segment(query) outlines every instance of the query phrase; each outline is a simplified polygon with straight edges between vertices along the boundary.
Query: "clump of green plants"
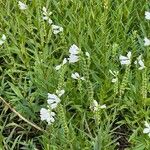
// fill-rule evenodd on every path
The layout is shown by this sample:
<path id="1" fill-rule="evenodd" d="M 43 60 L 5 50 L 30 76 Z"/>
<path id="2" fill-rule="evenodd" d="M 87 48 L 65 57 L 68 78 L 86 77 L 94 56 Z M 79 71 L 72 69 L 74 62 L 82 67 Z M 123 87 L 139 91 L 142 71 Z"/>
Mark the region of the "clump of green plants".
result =
<path id="1" fill-rule="evenodd" d="M 50 1 L 45 0 L 13 1 L 8 0 L 0 2 L 0 96 L 0 149 L 13 150 L 27 149 L 36 150 L 95 150 L 102 150 L 129 149 L 144 150 L 150 148 L 149 140 L 150 136 L 149 86 L 149 51 L 150 41 L 148 33 L 150 28 L 149 23 L 150 19 L 149 4 L 143 0 L 138 2 L 134 0 L 130 1 L 112 0 L 93 1 L 91 0 L 76 1 L 62 0 L 58 1 L 54 0 Z"/>

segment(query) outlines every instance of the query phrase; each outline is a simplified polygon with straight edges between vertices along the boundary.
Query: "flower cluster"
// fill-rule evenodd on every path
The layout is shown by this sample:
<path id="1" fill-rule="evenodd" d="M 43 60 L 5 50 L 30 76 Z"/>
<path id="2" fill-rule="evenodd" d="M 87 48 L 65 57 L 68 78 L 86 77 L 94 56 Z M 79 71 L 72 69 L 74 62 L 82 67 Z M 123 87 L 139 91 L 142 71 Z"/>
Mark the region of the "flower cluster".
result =
<path id="1" fill-rule="evenodd" d="M 124 56 L 120 55 L 120 57 L 119 57 L 121 65 L 127 65 L 127 67 L 130 63 L 131 65 L 131 52 L 129 51 L 127 55 L 128 56 Z M 142 70 L 145 68 L 144 61 L 142 59 L 142 55 L 140 55 L 134 63 L 137 65 L 137 63 L 140 67 L 137 69 Z M 110 73 L 114 76 L 115 76 L 113 72 L 111 71 Z"/>
<path id="2" fill-rule="evenodd" d="M 70 54 L 68 59 L 69 61 L 69 63 L 74 63 L 78 61 L 79 60 L 79 56 L 78 55 L 80 51 L 80 49 L 74 44 L 70 47 L 69 52 Z"/>
<path id="3" fill-rule="evenodd" d="M 41 120 L 44 121 L 44 120 L 47 121 L 47 122 L 49 125 L 55 121 L 54 116 L 56 115 L 52 110 L 56 108 L 60 102 L 61 101 L 60 98 L 65 92 L 64 90 L 56 90 L 56 94 L 52 94 L 48 93 L 48 97 L 47 102 L 48 103 L 47 108 L 49 109 L 43 108 L 41 108 L 40 113 Z"/>
<path id="4" fill-rule="evenodd" d="M 47 22 L 51 25 L 53 22 L 51 18 L 50 17 L 52 14 L 52 12 L 49 12 L 48 14 L 46 7 L 43 7 L 42 12 L 43 10 L 43 20 L 49 21 Z"/>
<path id="5" fill-rule="evenodd" d="M 63 32 L 63 28 L 57 25 L 54 25 L 52 19 L 50 17 L 52 14 L 52 12 L 47 12 L 46 6 L 45 8 L 44 6 L 42 10 L 43 12 L 43 20 L 48 21 L 49 24 L 51 25 L 53 34 L 55 34 L 55 35 L 61 32 Z"/>
<path id="6" fill-rule="evenodd" d="M 54 34 L 58 34 L 59 32 L 63 32 L 63 28 L 57 25 L 52 25 L 52 30 Z"/>
<path id="7" fill-rule="evenodd" d="M 69 49 L 69 54 L 70 52 L 69 58 L 64 58 L 63 62 L 59 65 L 58 64 L 55 68 L 55 70 L 60 70 L 62 66 L 63 67 L 67 62 L 71 63 L 74 63 L 78 61 L 79 60 L 79 56 L 76 54 L 79 54 L 79 49 L 74 43 Z"/>

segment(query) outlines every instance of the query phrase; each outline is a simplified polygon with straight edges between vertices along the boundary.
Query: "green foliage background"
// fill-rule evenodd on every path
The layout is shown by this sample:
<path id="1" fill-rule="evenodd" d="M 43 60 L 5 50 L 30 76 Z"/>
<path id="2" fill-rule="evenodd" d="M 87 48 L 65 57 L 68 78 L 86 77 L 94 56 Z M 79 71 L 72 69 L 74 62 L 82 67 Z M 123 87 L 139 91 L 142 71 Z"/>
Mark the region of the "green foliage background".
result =
<path id="1" fill-rule="evenodd" d="M 36 124 L 47 131 L 46 133 L 38 131 L 19 118 L 13 113 L 1 101 L 0 108 L 0 144 L 1 149 L 12 150 L 28 149 L 59 150 L 63 149 L 68 150 L 113 150 L 117 149 L 116 145 L 120 144 L 118 139 L 122 131 L 124 135 L 123 137 L 130 143 L 128 148 L 123 146 L 130 150 L 141 150 L 150 149 L 149 137 L 143 133 L 144 121 L 149 120 L 150 113 L 149 106 L 150 102 L 149 95 L 150 89 L 149 78 L 150 56 L 149 47 L 144 47 L 143 40 L 145 36 L 150 37 L 149 33 L 150 29 L 149 21 L 145 19 L 144 14 L 150 7 L 150 2 L 143 0 L 60 0 L 33 0 L 24 1 L 28 6 L 28 10 L 21 10 L 19 9 L 17 0 L 0 0 L 0 35 L 5 34 L 7 38 L 6 42 L 0 48 L 0 95 L 18 112 L 27 119 Z M 94 98 L 101 104 L 107 104 L 107 109 L 101 111 L 98 117 L 100 121 L 97 125 L 93 112 L 89 109 L 90 103 L 88 95 L 89 89 L 85 83 L 82 83 L 82 88 L 80 92 L 78 88 L 77 82 L 71 79 L 71 73 L 78 71 L 80 74 L 84 74 L 82 62 L 67 66 L 64 77 L 64 89 L 66 91 L 61 103 L 69 133 L 67 138 L 61 120 L 62 115 L 58 115 L 55 122 L 52 126 L 47 126 L 45 122 L 40 121 L 39 112 L 41 108 L 46 106 L 47 93 L 54 93 L 59 83 L 59 78 L 60 74 L 53 68 L 62 62 L 63 58 L 68 56 L 69 47 L 75 43 L 84 52 L 88 51 L 91 56 L 91 63 L 88 69 L 90 82 L 92 83 L 92 90 L 94 93 Z M 121 66 L 119 60 L 119 55 L 126 55 L 128 51 L 132 51 L 132 63 L 126 79 L 125 90 L 124 95 L 119 98 L 114 91 L 115 87 L 111 82 L 112 76 L 109 72 L 110 69 L 119 71 L 119 83 L 118 87 L 120 88 L 124 77 L 126 68 Z M 64 32 L 58 35 L 53 35 L 49 24 L 42 19 L 42 9 L 44 6 L 53 13 L 51 17 L 55 24 L 64 27 Z M 140 54 L 143 54 L 146 70 L 139 71 L 133 63 Z M 143 90 L 146 90 L 147 96 L 143 98 Z M 121 131 L 118 131 L 121 127 Z"/>

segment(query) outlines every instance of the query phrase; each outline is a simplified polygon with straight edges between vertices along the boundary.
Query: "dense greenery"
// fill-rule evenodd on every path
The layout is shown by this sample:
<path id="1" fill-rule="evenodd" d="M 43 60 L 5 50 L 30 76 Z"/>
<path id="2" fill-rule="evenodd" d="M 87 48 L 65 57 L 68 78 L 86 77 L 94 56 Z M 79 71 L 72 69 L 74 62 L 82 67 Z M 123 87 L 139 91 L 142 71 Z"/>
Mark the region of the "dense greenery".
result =
<path id="1" fill-rule="evenodd" d="M 140 0 L 44 0 L 24 0 L 23 3 L 27 4 L 27 9 L 23 10 L 19 8 L 17 0 L 0 0 L 0 38 L 3 34 L 7 37 L 5 41 L 0 47 L 0 144 L 0 149 L 13 150 L 18 150 L 22 149 L 29 150 L 93 150 L 116 150 L 114 149 L 143 150 L 150 150 L 150 139 L 148 135 L 143 133 L 144 125 L 144 121 L 149 122 L 150 116 L 150 111 L 149 107 L 150 103 L 150 87 L 149 78 L 150 56 L 149 47 L 144 46 L 144 37 L 150 37 L 150 21 L 145 19 L 144 13 L 149 10 L 150 4 L 148 1 Z M 65 92 L 58 107 L 54 110 L 56 114 L 55 122 L 50 125 L 40 119 L 40 108 L 46 108 L 47 102 L 47 93 L 54 93 L 59 87 L 63 88 Z M 69 49 L 72 44 L 76 44 L 81 50 L 78 62 L 71 64 L 67 63 L 60 70 L 56 71 L 55 66 L 62 63 L 63 59 L 69 56 Z M 57 34 L 53 34 L 51 26 L 48 22 L 43 20 L 42 7 L 46 7 L 48 12 L 52 12 L 50 17 L 56 25 L 63 27 L 63 31 Z M 131 59 L 131 64 L 128 66 L 120 64 L 119 56 L 122 55 L 126 56 L 130 50 L 132 54 Z M 141 53 L 146 67 L 140 71 L 134 62 Z M 101 105 L 106 104 L 106 108 L 95 112 L 91 106 L 94 99 Z M 85 81 L 71 79 L 71 74 L 78 71 L 80 75 L 85 77 Z M 118 71 L 117 82 L 112 83 L 113 76 L 110 71 Z M 90 57 L 85 56 L 85 52 L 89 53 Z M 32 124 L 36 125 L 35 128 Z M 37 128 L 38 126 L 42 131 Z"/>

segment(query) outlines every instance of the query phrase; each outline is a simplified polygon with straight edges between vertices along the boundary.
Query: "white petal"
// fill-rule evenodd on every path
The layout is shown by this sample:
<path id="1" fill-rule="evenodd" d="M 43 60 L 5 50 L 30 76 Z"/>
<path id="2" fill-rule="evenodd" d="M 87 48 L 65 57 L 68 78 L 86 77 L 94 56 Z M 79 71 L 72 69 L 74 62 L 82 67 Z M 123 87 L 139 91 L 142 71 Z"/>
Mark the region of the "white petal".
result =
<path id="1" fill-rule="evenodd" d="M 59 90 L 61 91 L 57 90 L 56 89 L 56 93 L 60 98 L 65 92 L 65 90 Z"/>
<path id="2" fill-rule="evenodd" d="M 62 65 L 63 63 L 63 65 L 67 63 L 67 58 L 64 58 Z"/>
<path id="3" fill-rule="evenodd" d="M 115 76 L 114 72 L 111 70 L 109 70 L 110 73 L 114 76 Z"/>
<path id="4" fill-rule="evenodd" d="M 41 108 L 40 112 L 40 116 L 42 121 L 47 119 L 47 117 L 48 119 L 50 115 L 48 110 L 44 108 Z"/>
<path id="5" fill-rule="evenodd" d="M 99 110 L 98 109 L 98 105 L 99 106 L 97 101 L 95 100 L 93 100 L 93 104 L 92 104 L 94 112 L 95 111 Z"/>
<path id="6" fill-rule="evenodd" d="M 118 78 L 113 78 L 112 81 L 112 83 L 114 83 L 118 81 Z"/>
<path id="7" fill-rule="evenodd" d="M 74 63 L 78 61 L 79 59 L 80 58 L 76 55 L 71 54 L 68 59 L 69 61 L 69 63 Z"/>
<path id="8" fill-rule="evenodd" d="M 51 109 L 55 109 L 58 105 L 58 103 L 54 103 L 50 104 Z M 49 104 L 49 103 L 48 102 L 48 104 Z"/>
<path id="9" fill-rule="evenodd" d="M 53 94 L 48 93 L 48 99 L 55 99 L 57 97 L 55 96 L 57 95 Z"/>
<path id="10" fill-rule="evenodd" d="M 48 17 L 47 16 L 43 16 L 43 20 L 48 20 Z"/>
<path id="11" fill-rule="evenodd" d="M 55 70 L 59 70 L 62 66 L 63 65 L 57 65 L 55 68 Z"/>
<path id="12" fill-rule="evenodd" d="M 129 65 L 130 64 L 130 60 L 124 60 L 120 61 L 121 65 Z"/>
<path id="13" fill-rule="evenodd" d="M 128 59 L 132 58 L 131 57 L 131 51 L 129 51 L 127 55 Z"/>
<path id="14" fill-rule="evenodd" d="M 144 46 L 149 46 L 150 44 L 150 40 L 149 39 L 145 37 L 144 40 Z"/>
<path id="15" fill-rule="evenodd" d="M 137 59 L 134 63 L 136 66 L 138 62 L 137 63 Z"/>
<path id="16" fill-rule="evenodd" d="M 142 54 L 136 59 L 138 60 L 142 60 Z"/>
<path id="17" fill-rule="evenodd" d="M 54 34 L 58 34 L 58 33 L 63 31 L 63 28 L 59 26 L 55 25 L 52 25 L 52 30 Z"/>
<path id="18" fill-rule="evenodd" d="M 93 100 L 93 106 L 97 107 L 98 106 L 98 102 L 95 100 Z"/>
<path id="19" fill-rule="evenodd" d="M 23 3 L 20 1 L 18 3 L 20 9 L 23 10 L 27 9 L 27 5 Z"/>
<path id="20" fill-rule="evenodd" d="M 144 123 L 145 127 L 150 128 L 150 124 L 146 121 Z"/>
<path id="21" fill-rule="evenodd" d="M 59 31 L 62 32 L 63 32 L 63 27 L 59 27 Z"/>
<path id="22" fill-rule="evenodd" d="M 48 93 L 48 98 L 47 102 L 50 106 L 52 103 L 59 103 L 60 101 L 59 97 L 57 95 Z"/>
<path id="23" fill-rule="evenodd" d="M 51 119 L 49 119 L 51 123 L 52 123 L 56 120 L 52 117 L 49 118 Z"/>
<path id="24" fill-rule="evenodd" d="M 129 58 L 125 56 L 121 55 L 120 55 L 119 59 L 122 61 L 123 60 L 128 60 Z"/>
<path id="25" fill-rule="evenodd" d="M 150 20 L 150 12 L 146 11 L 145 14 L 145 19 Z"/>
<path id="26" fill-rule="evenodd" d="M 6 36 L 3 34 L 1 39 L 4 41 L 6 40 Z"/>
<path id="27" fill-rule="evenodd" d="M 90 57 L 90 54 L 87 52 L 84 54 L 88 57 Z"/>
<path id="28" fill-rule="evenodd" d="M 69 52 L 69 53 L 74 55 L 79 53 L 79 48 L 74 44 L 70 47 Z"/>
<path id="29" fill-rule="evenodd" d="M 137 69 L 142 70 L 146 67 L 144 66 L 145 67 L 140 67 Z"/>
<path id="30" fill-rule="evenodd" d="M 141 60 L 138 61 L 138 62 L 140 66 L 144 68 L 145 66 L 144 67 L 144 62 Z"/>
<path id="31" fill-rule="evenodd" d="M 150 128 L 144 128 L 143 133 L 150 133 Z"/>
<path id="32" fill-rule="evenodd" d="M 75 74 L 72 73 L 71 77 L 74 79 L 78 79 Z"/>
<path id="33" fill-rule="evenodd" d="M 80 78 L 80 76 L 78 72 L 75 72 L 76 77 L 79 78 Z"/>
<path id="34" fill-rule="evenodd" d="M 44 13 L 47 13 L 47 11 L 46 7 L 43 7 L 42 9 Z"/>
<path id="35" fill-rule="evenodd" d="M 51 112 L 51 116 L 55 116 L 56 114 L 53 112 Z"/>
<path id="36" fill-rule="evenodd" d="M 72 73 L 71 77 L 74 79 L 79 79 L 80 76 L 79 73 L 75 72 L 76 73 Z"/>

